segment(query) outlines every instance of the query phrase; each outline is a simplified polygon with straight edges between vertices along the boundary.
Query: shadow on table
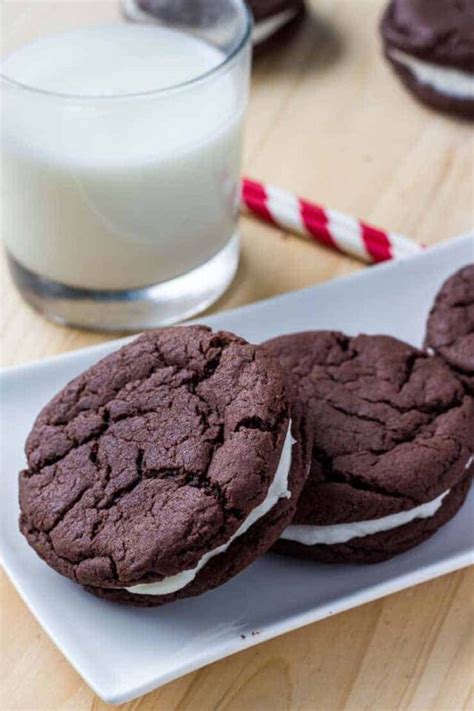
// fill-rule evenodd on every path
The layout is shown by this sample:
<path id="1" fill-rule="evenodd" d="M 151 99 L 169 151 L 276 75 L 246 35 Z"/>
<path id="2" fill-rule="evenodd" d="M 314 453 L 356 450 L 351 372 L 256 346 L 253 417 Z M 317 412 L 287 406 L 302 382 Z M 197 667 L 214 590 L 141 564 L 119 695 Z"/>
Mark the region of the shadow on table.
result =
<path id="1" fill-rule="evenodd" d="M 290 25 L 262 47 L 256 50 L 254 60 L 254 76 L 262 78 L 270 72 L 275 73 L 279 72 L 301 74 L 302 63 L 306 71 L 316 71 L 320 72 L 330 68 L 342 55 L 344 47 L 344 38 L 335 26 L 320 17 L 313 11 L 308 11 L 305 15 Z"/>

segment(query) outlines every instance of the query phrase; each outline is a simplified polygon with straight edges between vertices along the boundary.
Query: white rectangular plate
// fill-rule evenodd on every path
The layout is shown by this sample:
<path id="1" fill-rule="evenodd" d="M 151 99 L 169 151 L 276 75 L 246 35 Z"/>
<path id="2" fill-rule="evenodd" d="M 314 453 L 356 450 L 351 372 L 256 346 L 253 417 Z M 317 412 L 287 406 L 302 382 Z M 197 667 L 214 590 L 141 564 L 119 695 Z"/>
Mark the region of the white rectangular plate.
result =
<path id="1" fill-rule="evenodd" d="M 2 466 L 3 488 L 0 507 L 4 566 L 23 599 L 62 652 L 97 694 L 110 703 L 122 703 L 209 663 L 290 630 L 473 563 L 472 521 L 474 517 L 474 490 L 458 515 L 431 539 L 419 547 L 388 562 L 373 566 L 325 566 L 267 555 L 224 586 L 199 598 L 182 601 L 156 609 L 142 610 L 111 604 L 95 598 L 73 583 L 55 573 L 39 560 L 18 532 L 17 473 L 24 465 L 23 445 L 37 412 L 60 387 L 87 367 L 122 344 L 121 340 L 5 371 L 2 376 Z M 419 346 L 422 342 L 426 317 L 436 291 L 447 276 L 474 259 L 474 235 L 453 240 L 413 258 L 372 268 L 351 276 L 205 319 L 213 327 L 231 330 L 256 343 L 285 332 L 313 329 L 338 329 L 354 334 L 361 332 L 391 334 Z"/>

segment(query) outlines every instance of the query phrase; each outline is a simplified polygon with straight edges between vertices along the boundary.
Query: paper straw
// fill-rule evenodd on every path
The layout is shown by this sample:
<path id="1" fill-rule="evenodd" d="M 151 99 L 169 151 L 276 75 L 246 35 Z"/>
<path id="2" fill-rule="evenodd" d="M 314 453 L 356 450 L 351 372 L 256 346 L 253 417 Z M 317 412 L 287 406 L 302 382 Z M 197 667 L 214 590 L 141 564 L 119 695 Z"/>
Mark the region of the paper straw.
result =
<path id="1" fill-rule="evenodd" d="M 423 248 L 407 237 L 374 227 L 352 217 L 307 201 L 281 188 L 244 178 L 242 184 L 242 207 L 269 223 L 290 231 L 303 235 L 340 252 L 348 254 L 367 263 L 376 263 L 414 255 Z"/>

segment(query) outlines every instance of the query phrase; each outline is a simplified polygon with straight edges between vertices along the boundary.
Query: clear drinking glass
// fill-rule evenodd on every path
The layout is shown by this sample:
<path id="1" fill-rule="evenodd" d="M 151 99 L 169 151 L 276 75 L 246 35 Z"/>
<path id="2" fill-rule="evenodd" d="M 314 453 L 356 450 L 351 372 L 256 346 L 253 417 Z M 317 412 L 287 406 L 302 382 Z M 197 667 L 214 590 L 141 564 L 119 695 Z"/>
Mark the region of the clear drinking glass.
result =
<path id="1" fill-rule="evenodd" d="M 54 321 L 97 329 L 134 330 L 172 323 L 203 310 L 223 293 L 235 275 L 239 259 L 238 213 L 242 130 L 248 92 L 251 20 L 242 0 L 155 0 L 156 23 L 140 24 L 89 18 L 90 3 L 47 3 L 49 7 L 57 6 L 63 20 L 11 53 L 2 62 L 3 238 L 13 279 L 25 300 Z"/>

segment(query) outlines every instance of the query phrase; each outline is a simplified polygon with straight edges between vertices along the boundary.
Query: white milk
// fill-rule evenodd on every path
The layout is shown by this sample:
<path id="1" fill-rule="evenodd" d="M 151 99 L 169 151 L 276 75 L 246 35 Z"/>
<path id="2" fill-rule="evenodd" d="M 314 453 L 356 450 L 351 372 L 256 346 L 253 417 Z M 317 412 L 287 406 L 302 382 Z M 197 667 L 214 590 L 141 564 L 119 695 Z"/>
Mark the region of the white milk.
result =
<path id="1" fill-rule="evenodd" d="M 98 289 L 126 289 L 158 283 L 184 273 L 208 260 L 223 248 L 235 232 L 238 207 L 242 116 L 245 103 L 231 70 L 217 72 L 210 81 L 200 81 L 184 90 L 128 96 L 165 88 L 199 77 L 223 62 L 223 54 L 209 45 L 178 31 L 157 27 L 118 25 L 82 29 L 36 41 L 11 55 L 2 65 L 3 74 L 23 84 L 63 96 L 22 89 L 7 82 L 3 102 L 3 176 L 4 192 L 2 230 L 8 251 L 27 269 L 66 285 Z"/>

